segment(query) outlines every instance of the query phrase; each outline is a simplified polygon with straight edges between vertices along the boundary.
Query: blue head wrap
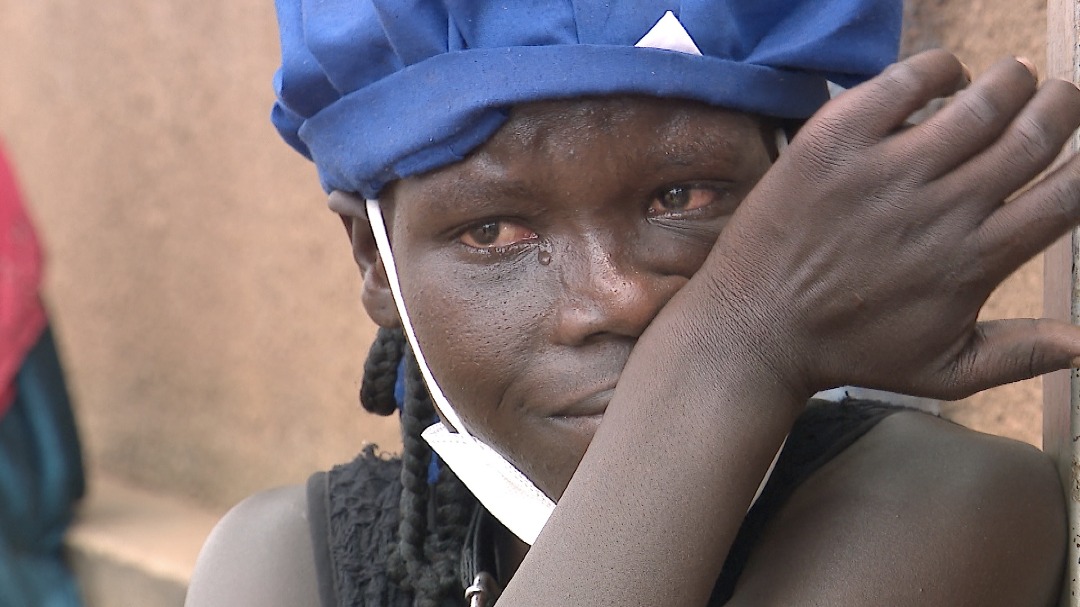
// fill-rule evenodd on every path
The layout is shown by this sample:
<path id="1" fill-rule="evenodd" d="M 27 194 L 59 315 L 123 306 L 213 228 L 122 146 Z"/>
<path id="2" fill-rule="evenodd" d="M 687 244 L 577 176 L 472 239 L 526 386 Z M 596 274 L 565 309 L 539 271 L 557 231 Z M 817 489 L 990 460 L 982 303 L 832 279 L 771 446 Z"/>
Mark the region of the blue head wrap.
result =
<path id="1" fill-rule="evenodd" d="M 872 76 L 896 59 L 902 11 L 900 0 L 371 0 L 276 0 L 283 59 L 274 81 L 278 99 L 271 118 L 284 139 L 316 164 L 324 189 L 356 192 L 373 199 L 388 182 L 456 162 L 489 138 L 506 120 L 509 107 L 523 102 L 593 95 L 633 94 L 687 99 L 778 118 L 806 119 L 828 99 L 827 80 L 847 87 Z M 662 18 L 667 22 L 665 40 L 676 39 L 676 45 L 649 43 Z"/>

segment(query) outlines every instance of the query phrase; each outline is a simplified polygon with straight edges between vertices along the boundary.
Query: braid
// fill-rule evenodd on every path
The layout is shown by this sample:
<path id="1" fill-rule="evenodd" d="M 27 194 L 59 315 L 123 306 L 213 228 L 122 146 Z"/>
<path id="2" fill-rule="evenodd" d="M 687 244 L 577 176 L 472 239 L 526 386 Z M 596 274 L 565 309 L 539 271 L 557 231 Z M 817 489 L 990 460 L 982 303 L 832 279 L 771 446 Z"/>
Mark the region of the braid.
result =
<path id="1" fill-rule="evenodd" d="M 448 589 L 462 590 L 460 573 L 461 567 L 462 548 L 465 544 L 471 517 L 477 502 L 471 493 L 444 462 L 440 461 L 440 477 L 436 487 L 436 517 L 435 541 L 436 551 L 431 557 L 441 586 Z"/>
<path id="2" fill-rule="evenodd" d="M 402 588 L 413 593 L 416 607 L 437 607 L 448 596 L 460 595 L 462 588 L 459 574 L 462 550 L 475 500 L 456 476 L 440 461 L 438 482 L 433 487 L 428 485 L 428 470 L 433 452 L 420 435 L 436 418 L 434 407 L 412 353 L 406 351 L 406 397 L 401 416 L 403 444 L 401 481 L 403 488 L 401 496 L 398 542 L 389 564 L 390 577 Z"/>
<path id="3" fill-rule="evenodd" d="M 410 351 L 406 356 L 406 388 L 405 401 L 401 416 L 403 447 L 401 480 L 403 488 L 400 504 L 400 515 L 397 550 L 391 562 L 391 575 L 404 589 L 413 591 L 419 605 L 425 604 L 422 589 L 431 586 L 427 579 L 434 574 L 426 564 L 425 541 L 427 533 L 429 490 L 427 483 L 427 470 L 431 455 L 431 449 L 421 437 L 421 433 L 431 421 L 434 411 Z"/>
<path id="4" fill-rule="evenodd" d="M 394 390 L 397 379 L 397 370 L 405 349 L 404 333 L 401 329 L 379 328 L 364 365 L 364 369 L 360 393 L 360 401 L 365 410 L 384 416 L 392 414 L 397 408 L 394 396 Z"/>

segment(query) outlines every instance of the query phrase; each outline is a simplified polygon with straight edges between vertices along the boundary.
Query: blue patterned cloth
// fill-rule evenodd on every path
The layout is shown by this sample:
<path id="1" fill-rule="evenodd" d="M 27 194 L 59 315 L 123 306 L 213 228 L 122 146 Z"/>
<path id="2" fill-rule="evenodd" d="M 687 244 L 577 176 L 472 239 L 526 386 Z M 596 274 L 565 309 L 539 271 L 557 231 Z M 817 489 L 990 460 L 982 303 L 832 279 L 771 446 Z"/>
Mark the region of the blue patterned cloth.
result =
<path id="1" fill-rule="evenodd" d="M 274 79 L 278 101 L 271 118 L 285 140 L 315 163 L 324 189 L 356 192 L 373 199 L 388 182 L 456 162 L 489 138 L 506 120 L 508 107 L 525 102 L 590 95 L 633 94 L 686 99 L 778 118 L 804 119 L 828 100 L 827 81 L 849 86 L 875 75 L 897 57 L 902 9 L 900 0 L 514 0 L 276 0 L 283 62 Z M 634 46 L 670 11 L 700 54 Z"/>

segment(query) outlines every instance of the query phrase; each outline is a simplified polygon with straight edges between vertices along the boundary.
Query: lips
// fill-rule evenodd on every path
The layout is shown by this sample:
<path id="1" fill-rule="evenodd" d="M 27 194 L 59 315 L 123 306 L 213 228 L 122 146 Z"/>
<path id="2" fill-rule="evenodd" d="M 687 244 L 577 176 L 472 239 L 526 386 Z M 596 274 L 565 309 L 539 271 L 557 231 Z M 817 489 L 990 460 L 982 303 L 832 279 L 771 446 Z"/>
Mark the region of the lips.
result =
<path id="1" fill-rule="evenodd" d="M 594 392 L 583 398 L 577 399 L 549 416 L 556 419 L 568 419 L 577 418 L 600 417 L 604 414 L 614 392 L 614 386 Z"/>

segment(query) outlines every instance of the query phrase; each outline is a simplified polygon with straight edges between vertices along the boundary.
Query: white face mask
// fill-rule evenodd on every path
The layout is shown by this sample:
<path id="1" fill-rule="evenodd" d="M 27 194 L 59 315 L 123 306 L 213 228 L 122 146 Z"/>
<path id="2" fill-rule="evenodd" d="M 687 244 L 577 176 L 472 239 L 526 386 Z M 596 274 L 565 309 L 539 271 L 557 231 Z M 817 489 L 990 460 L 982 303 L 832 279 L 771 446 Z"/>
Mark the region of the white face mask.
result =
<path id="1" fill-rule="evenodd" d="M 463 483 L 493 516 L 525 543 L 532 545 L 548 520 L 556 504 L 526 476 L 491 447 L 472 435 L 445 396 L 427 364 L 417 339 L 402 297 L 396 266 L 379 204 L 376 200 L 367 200 L 366 207 L 369 221 L 403 328 L 434 404 L 444 419 L 457 433 L 452 432 L 438 421 L 423 432 L 423 438 L 454 472 Z M 758 499 L 782 451 L 782 444 L 755 494 L 751 505 Z M 783 130 L 777 129 L 777 145 L 781 152 L 788 142 Z"/>

